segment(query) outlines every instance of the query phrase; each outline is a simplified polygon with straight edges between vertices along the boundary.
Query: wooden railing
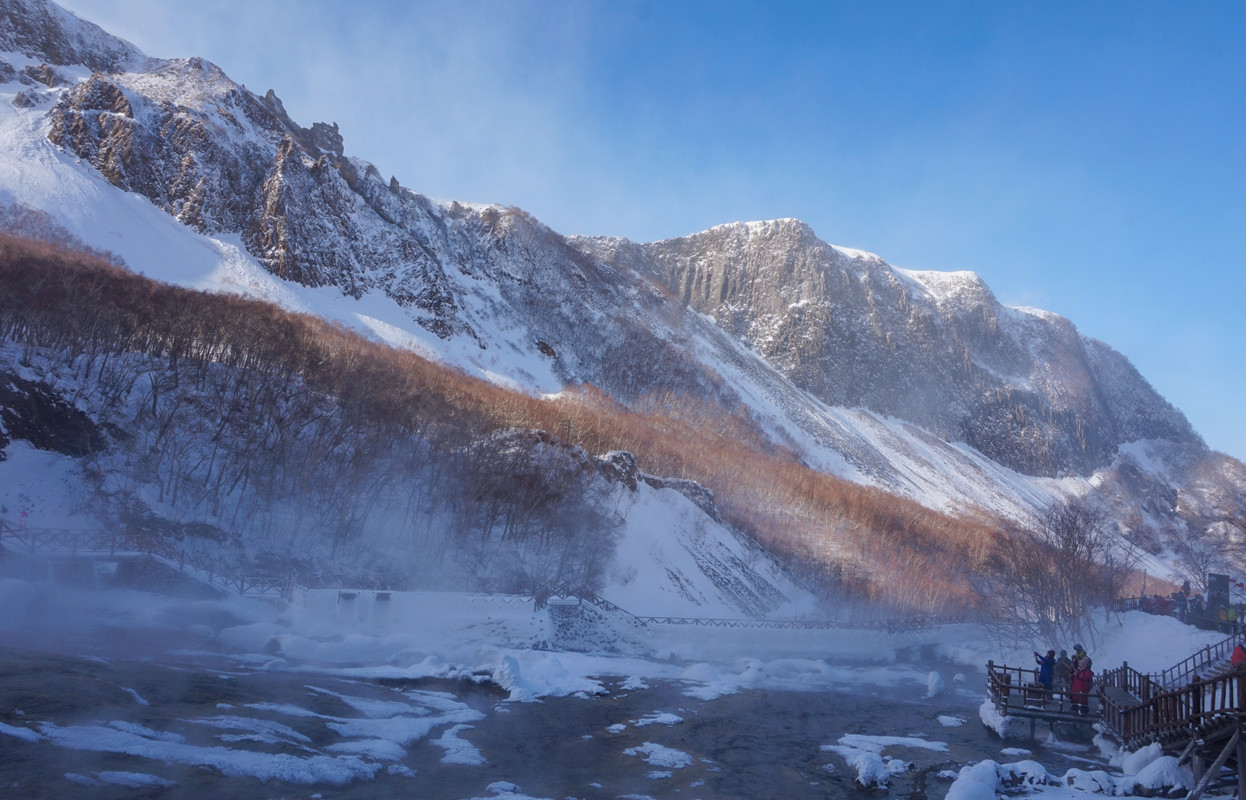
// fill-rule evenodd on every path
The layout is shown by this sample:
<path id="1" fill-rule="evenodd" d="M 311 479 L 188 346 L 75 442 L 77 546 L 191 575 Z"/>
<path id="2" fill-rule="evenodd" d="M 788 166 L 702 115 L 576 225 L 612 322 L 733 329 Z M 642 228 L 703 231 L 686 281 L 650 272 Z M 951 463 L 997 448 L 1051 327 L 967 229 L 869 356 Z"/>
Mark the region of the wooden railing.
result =
<path id="1" fill-rule="evenodd" d="M 1069 687 L 1059 687 L 1048 689 L 1038 682 L 1038 669 L 999 665 L 990 660 L 987 665 L 987 687 L 989 696 L 1001 714 L 1015 713 L 1018 709 L 1030 709 L 1039 714 L 1074 714 Z M 1093 695 L 1088 700 L 1090 712 L 1088 718 L 1097 716 Z"/>
<path id="2" fill-rule="evenodd" d="M 1246 667 L 1205 679 L 1195 677 L 1187 686 L 1171 689 L 1162 687 L 1153 682 L 1149 683 L 1150 693 L 1137 696 L 1137 702 L 1117 702 L 1109 693 L 1103 697 L 1103 721 L 1130 747 L 1146 741 L 1200 736 L 1219 728 L 1246 723 Z"/>
<path id="3" fill-rule="evenodd" d="M 1133 748 L 1150 741 L 1199 737 L 1246 723 L 1246 666 L 1204 678 L 1196 676 L 1185 686 L 1169 687 L 1162 684 L 1153 676 L 1138 672 L 1126 665 L 1097 675 L 1091 695 L 1091 718 L 1096 717 L 1128 747 Z M 987 663 L 987 686 L 989 695 L 1000 712 L 1025 715 L 1027 709 L 1034 711 L 1029 715 L 1059 718 L 1066 713 L 1065 689 L 1048 690 L 1037 684 L 1037 670 Z"/>
<path id="4" fill-rule="evenodd" d="M 1238 643 L 1246 644 L 1246 633 L 1238 632 L 1219 642 L 1203 648 L 1181 662 L 1155 675 L 1155 680 L 1165 687 L 1174 688 L 1188 684 L 1196 677 L 1206 677 L 1209 672 L 1228 664 L 1232 652 Z"/>
<path id="5" fill-rule="evenodd" d="M 1157 688 L 1163 688 L 1162 684 L 1157 683 L 1155 677 L 1132 669 L 1127 662 L 1119 668 L 1102 672 L 1097 679 L 1097 683 L 1102 687 L 1112 687 L 1121 689 L 1134 696 L 1140 698 L 1152 696 Z"/>

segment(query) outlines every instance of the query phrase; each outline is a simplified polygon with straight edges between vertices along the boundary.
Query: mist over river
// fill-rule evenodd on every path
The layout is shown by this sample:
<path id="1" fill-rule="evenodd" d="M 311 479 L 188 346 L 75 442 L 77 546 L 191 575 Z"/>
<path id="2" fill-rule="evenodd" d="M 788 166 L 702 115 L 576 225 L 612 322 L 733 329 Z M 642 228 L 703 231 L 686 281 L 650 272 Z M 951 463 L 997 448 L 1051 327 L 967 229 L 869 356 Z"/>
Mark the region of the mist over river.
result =
<path id="1" fill-rule="evenodd" d="M 882 687 L 861 685 L 840 690 L 746 689 L 720 695 L 688 680 L 604 678 L 599 691 L 518 703 L 484 676 L 403 679 L 350 677 L 267 658 L 246 659 L 204 650 L 195 633 L 106 628 L 79 629 L 71 639 L 29 633 L 24 644 L 7 635 L 0 653 L 0 796 L 18 798 L 438 798 L 669 798 L 860 797 L 857 773 L 843 754 L 822 749 L 852 736 L 914 739 L 879 749 L 894 766 L 888 796 L 941 798 L 960 766 L 988 758 L 1003 760 L 1003 749 L 1025 747 L 1055 775 L 1086 763 L 1088 748 L 1050 749 L 1012 740 L 1004 743 L 977 720 L 982 675 L 944 664 L 951 689 L 929 699 L 927 686 Z"/>
<path id="2" fill-rule="evenodd" d="M 24 578 L 14 569 L 0 586 L 0 798 L 238 798 L 418 798 L 454 800 L 473 798 L 856 798 L 862 795 L 942 799 L 966 779 L 968 764 L 986 768 L 992 793 L 1021 773 L 1019 789 L 1052 800 L 1084 796 L 1083 787 L 1122 785 L 1113 765 L 1083 731 L 1036 729 L 1015 722 L 1006 741 L 982 723 L 985 661 L 1022 664 L 1030 652 L 1001 652 L 982 628 L 966 624 L 918 630 L 725 628 L 691 625 L 636 625 L 587 608 L 535 609 L 530 599 L 461 593 L 306 590 L 284 603 L 114 588 L 90 589 Z M 1207 634 L 1168 618 L 1130 612 L 1102 628 L 1097 659 L 1154 671 L 1207 644 Z"/>

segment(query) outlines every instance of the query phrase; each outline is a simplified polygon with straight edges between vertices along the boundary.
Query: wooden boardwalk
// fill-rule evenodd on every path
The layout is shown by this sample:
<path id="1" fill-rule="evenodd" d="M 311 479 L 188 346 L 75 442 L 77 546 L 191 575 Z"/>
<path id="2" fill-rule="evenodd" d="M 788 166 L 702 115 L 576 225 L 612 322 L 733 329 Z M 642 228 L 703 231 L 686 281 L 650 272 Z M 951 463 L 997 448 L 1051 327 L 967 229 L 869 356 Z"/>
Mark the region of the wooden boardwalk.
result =
<path id="1" fill-rule="evenodd" d="M 1099 729 L 1130 751 L 1157 741 L 1165 751 L 1190 760 L 1197 782 L 1188 799 L 1195 800 L 1227 769 L 1236 775 L 1238 798 L 1246 798 L 1246 703 L 1246 663 L 1235 669 L 1228 660 L 1235 645 L 1246 642 L 1246 635 L 1238 634 L 1196 653 L 1176 666 L 1155 674 L 1143 674 L 1126 665 L 1097 674 L 1085 715 L 1073 712 L 1067 693 L 1048 690 L 1037 683 L 1037 669 L 1002 666 L 987 662 L 988 694 L 1000 715 L 1031 720 L 1031 735 L 1035 722 L 1083 724 L 1099 723 Z"/>

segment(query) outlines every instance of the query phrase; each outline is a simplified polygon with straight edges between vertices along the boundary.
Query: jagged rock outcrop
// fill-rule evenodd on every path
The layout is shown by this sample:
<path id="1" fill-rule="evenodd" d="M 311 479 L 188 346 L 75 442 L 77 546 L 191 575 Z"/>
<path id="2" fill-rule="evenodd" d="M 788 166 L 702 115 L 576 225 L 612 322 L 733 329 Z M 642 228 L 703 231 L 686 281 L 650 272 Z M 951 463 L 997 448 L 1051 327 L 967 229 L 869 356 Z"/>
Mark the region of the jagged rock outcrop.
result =
<path id="1" fill-rule="evenodd" d="M 679 493 L 699 508 L 707 517 L 721 524 L 724 522 L 715 505 L 712 491 L 694 481 L 683 479 L 675 479 L 643 474 L 642 478 L 647 485 L 655 489 L 670 489 Z"/>
<path id="2" fill-rule="evenodd" d="M 117 72 L 138 67 L 146 57 L 131 44 L 104 32 L 101 28 L 43 0 L 0 0 L 0 51 L 18 52 L 54 65 L 81 65 L 100 72 Z"/>
<path id="3" fill-rule="evenodd" d="M 1184 417 L 1154 391 L 1125 358 L 1102 343 L 1080 335 L 1070 322 L 1056 315 L 1003 307 L 976 274 L 898 271 L 877 257 L 842 251 L 818 239 L 807 225 L 794 219 L 721 226 L 692 236 L 623 249 L 613 248 L 621 264 L 658 279 L 693 309 L 713 317 L 718 325 L 753 348 L 796 384 L 833 406 L 862 407 L 922 426 L 945 440 L 965 442 L 994 460 L 1031 476 L 1086 475 L 1110 463 L 1121 445 L 1142 439 L 1166 439 L 1202 446 Z"/>
<path id="4" fill-rule="evenodd" d="M 106 443 L 103 433 L 88 416 L 72 406 L 51 387 L 45 384 L 25 379 L 7 370 L 0 369 L 0 462 L 6 458 L 5 449 L 12 440 L 25 440 L 38 449 L 53 451 L 72 456 L 82 456 L 102 449 Z"/>

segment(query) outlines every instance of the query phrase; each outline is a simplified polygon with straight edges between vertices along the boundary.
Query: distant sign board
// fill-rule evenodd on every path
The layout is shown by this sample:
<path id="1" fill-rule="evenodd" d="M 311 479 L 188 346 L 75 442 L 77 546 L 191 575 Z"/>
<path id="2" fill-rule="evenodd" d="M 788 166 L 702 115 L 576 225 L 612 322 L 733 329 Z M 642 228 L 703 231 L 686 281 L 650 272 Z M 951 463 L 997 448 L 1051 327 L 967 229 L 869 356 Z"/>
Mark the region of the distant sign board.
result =
<path id="1" fill-rule="evenodd" d="M 1230 581 L 1228 575 L 1208 573 L 1208 609 L 1217 610 L 1227 608 L 1229 604 Z"/>

